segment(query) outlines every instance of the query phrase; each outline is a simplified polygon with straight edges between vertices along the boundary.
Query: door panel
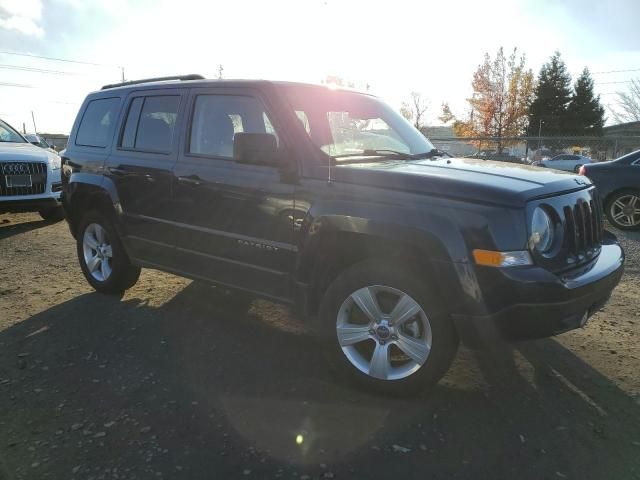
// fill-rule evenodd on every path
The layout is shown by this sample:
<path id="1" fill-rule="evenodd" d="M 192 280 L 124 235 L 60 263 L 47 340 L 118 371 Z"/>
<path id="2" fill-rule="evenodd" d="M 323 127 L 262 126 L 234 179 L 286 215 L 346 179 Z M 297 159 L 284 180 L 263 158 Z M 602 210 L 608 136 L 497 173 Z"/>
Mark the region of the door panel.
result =
<path id="1" fill-rule="evenodd" d="M 269 120 L 265 105 L 254 92 L 243 89 L 199 89 L 194 91 L 190 102 L 194 120 L 192 130 L 188 131 L 175 170 L 173 205 L 171 210 L 172 220 L 180 230 L 176 244 L 183 263 L 193 272 L 221 283 L 247 289 L 282 299 L 289 297 L 289 275 L 292 269 L 296 250 L 293 241 L 294 184 L 285 180 L 279 169 L 273 166 L 239 164 L 231 160 L 233 135 L 239 131 L 255 133 L 275 133 L 273 124 Z"/>
<path id="2" fill-rule="evenodd" d="M 172 246 L 175 238 L 175 230 L 167 222 L 167 213 L 171 205 L 173 178 L 173 168 L 176 162 L 178 139 L 187 91 L 183 89 L 165 89 L 157 91 L 138 92 L 128 98 L 126 114 L 121 124 L 117 147 L 113 149 L 106 165 L 106 175 L 112 179 L 117 188 L 123 215 L 124 239 L 130 253 L 134 258 L 160 264 L 172 264 L 174 260 L 174 250 Z"/>

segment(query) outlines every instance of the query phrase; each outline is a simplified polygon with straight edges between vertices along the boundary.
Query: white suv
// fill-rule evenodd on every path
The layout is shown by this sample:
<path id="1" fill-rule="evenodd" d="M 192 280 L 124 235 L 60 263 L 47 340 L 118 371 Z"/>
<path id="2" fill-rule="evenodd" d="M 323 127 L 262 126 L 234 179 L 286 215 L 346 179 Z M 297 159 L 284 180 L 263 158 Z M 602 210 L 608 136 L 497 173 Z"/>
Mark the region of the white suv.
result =
<path id="1" fill-rule="evenodd" d="M 0 213 L 13 212 L 38 211 L 44 220 L 60 220 L 65 216 L 60 202 L 61 188 L 61 159 L 57 154 L 33 145 L 8 124 L 0 119 Z"/>

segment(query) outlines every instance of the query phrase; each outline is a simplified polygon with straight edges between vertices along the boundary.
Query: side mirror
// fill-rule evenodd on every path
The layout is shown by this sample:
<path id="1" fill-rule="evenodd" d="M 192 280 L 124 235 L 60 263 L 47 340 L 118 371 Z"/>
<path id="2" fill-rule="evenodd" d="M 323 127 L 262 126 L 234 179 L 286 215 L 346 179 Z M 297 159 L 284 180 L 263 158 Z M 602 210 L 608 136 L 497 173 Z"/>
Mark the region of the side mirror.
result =
<path id="1" fill-rule="evenodd" d="M 32 145 L 39 146 L 40 146 L 39 142 L 37 141 L 32 141 L 30 142 Z"/>
<path id="2" fill-rule="evenodd" d="M 277 141 L 275 136 L 270 134 L 256 133 L 236 133 L 234 137 L 233 154 L 234 162 L 259 165 L 277 165 Z"/>

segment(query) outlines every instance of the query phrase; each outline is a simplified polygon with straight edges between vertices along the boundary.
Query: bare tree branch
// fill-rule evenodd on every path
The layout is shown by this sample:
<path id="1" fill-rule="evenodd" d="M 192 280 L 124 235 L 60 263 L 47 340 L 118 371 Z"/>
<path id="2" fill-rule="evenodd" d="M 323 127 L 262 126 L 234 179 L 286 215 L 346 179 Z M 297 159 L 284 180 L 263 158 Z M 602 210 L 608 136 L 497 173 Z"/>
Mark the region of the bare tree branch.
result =
<path id="1" fill-rule="evenodd" d="M 610 109 L 613 118 L 619 123 L 625 123 L 629 122 L 640 121 L 640 79 L 637 78 L 632 80 L 627 92 L 618 92 L 617 109 Z"/>

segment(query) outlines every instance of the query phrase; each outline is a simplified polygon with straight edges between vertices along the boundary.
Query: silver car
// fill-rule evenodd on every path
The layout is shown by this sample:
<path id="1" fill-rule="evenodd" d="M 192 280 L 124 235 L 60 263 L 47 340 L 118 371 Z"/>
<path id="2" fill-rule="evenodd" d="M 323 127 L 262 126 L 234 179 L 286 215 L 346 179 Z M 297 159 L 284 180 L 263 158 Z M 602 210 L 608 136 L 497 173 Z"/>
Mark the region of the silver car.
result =
<path id="1" fill-rule="evenodd" d="M 537 165 L 550 168 L 578 173 L 581 166 L 592 162 L 591 158 L 582 155 L 574 154 L 560 154 L 548 159 L 544 159 L 537 163 Z"/>
<path id="2" fill-rule="evenodd" d="M 26 134 L 24 135 L 23 135 L 29 142 L 30 143 L 34 145 L 50 151 L 53 153 L 57 153 L 46 141 L 45 139 L 36 134 Z"/>

